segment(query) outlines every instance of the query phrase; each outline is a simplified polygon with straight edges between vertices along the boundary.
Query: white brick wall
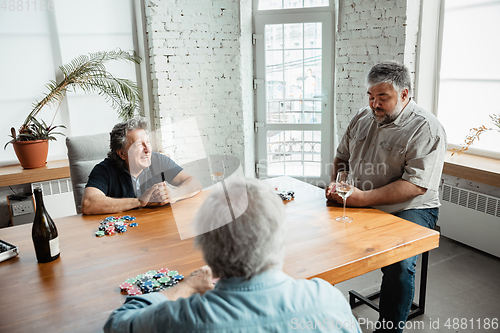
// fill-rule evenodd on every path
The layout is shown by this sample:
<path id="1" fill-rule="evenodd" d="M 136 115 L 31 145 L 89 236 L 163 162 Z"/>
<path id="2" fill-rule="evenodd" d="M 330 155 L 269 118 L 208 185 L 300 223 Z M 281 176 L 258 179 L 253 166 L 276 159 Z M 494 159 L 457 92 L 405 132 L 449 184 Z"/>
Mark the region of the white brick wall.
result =
<path id="1" fill-rule="evenodd" d="M 253 96 L 251 85 L 252 72 L 251 15 L 252 0 L 237 1 L 227 0 L 147 0 L 146 5 L 147 27 L 149 51 L 151 63 L 151 78 L 153 82 L 154 110 L 161 125 L 161 140 L 164 151 L 180 164 L 198 159 L 206 154 L 230 154 L 239 158 L 246 167 L 253 165 Z M 197 126 L 192 126 L 193 122 L 184 122 L 179 127 L 176 123 L 193 117 Z M 199 129 L 199 133 L 195 133 L 194 127 Z"/>
<path id="2" fill-rule="evenodd" d="M 418 16 L 419 0 L 378 0 L 374 1 L 354 0 L 342 0 L 339 5 L 339 18 L 338 31 L 336 36 L 335 91 L 336 100 L 335 109 L 338 140 L 340 140 L 345 131 L 350 120 L 359 109 L 367 104 L 366 91 L 364 84 L 366 75 L 371 67 L 378 62 L 386 60 L 393 60 L 404 62 L 414 73 L 418 24 Z M 410 9 L 411 19 L 406 19 Z"/>

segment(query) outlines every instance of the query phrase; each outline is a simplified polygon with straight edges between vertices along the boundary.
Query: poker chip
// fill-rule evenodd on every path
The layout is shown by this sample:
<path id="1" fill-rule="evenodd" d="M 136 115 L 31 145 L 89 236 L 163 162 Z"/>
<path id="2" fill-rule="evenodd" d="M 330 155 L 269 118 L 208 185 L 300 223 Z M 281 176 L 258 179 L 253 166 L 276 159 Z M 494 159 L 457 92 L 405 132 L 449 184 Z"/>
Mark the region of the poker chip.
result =
<path id="1" fill-rule="evenodd" d="M 291 191 L 279 191 L 278 188 L 275 188 L 275 190 L 278 195 L 284 201 L 289 201 L 293 199 L 294 199 L 295 192 L 290 190 Z"/>
<path id="2" fill-rule="evenodd" d="M 138 223 L 134 222 L 132 223 L 131 224 L 130 222 L 129 227 L 137 227 L 138 225 Z"/>
<path id="3" fill-rule="evenodd" d="M 167 283 L 171 281 L 171 278 L 167 276 L 163 277 L 157 280 L 161 283 Z"/>
<path id="4" fill-rule="evenodd" d="M 120 234 L 126 232 L 128 226 L 135 227 L 139 225 L 135 222 L 130 224 L 128 221 L 132 221 L 137 218 L 127 215 L 125 216 L 111 216 L 107 217 L 99 223 L 98 230 L 103 232 L 103 234 L 96 232 L 95 236 L 100 237 L 106 235 L 111 235 L 115 233 L 115 232 Z"/>
<path id="5" fill-rule="evenodd" d="M 131 283 L 125 282 L 123 283 L 119 286 L 122 291 L 127 291 L 134 286 L 133 285 L 132 283 Z"/>
<path id="6" fill-rule="evenodd" d="M 96 231 L 95 234 L 97 237 L 101 237 L 105 235 L 105 231 L 99 230 L 100 231 Z"/>
<path id="7" fill-rule="evenodd" d="M 183 280 L 184 278 L 184 276 L 183 276 L 179 274 L 179 275 L 172 276 L 174 277 L 172 278 L 178 281 Z"/>
<path id="8" fill-rule="evenodd" d="M 172 277 L 179 274 L 178 273 L 177 271 L 170 271 L 166 274 L 171 277 Z"/>
<path id="9" fill-rule="evenodd" d="M 129 296 L 141 295 L 142 293 L 142 292 L 139 288 L 134 286 L 135 287 L 130 288 L 127 293 L 128 293 Z"/>
<path id="10" fill-rule="evenodd" d="M 153 281 L 149 280 L 147 280 L 141 284 L 141 291 L 142 289 L 143 293 L 147 293 L 152 292 L 154 287 L 153 286 Z"/>
<path id="11" fill-rule="evenodd" d="M 178 271 L 173 270 L 171 271 L 165 267 L 158 270 L 150 270 L 133 278 L 129 278 L 119 286 L 121 291 L 125 292 L 129 295 L 138 295 L 165 290 L 174 286 L 184 279 L 184 276 L 178 273 Z"/>
<path id="12" fill-rule="evenodd" d="M 115 230 L 119 233 L 123 233 L 127 231 L 127 228 L 124 226 L 117 226 L 119 227 L 115 227 Z"/>

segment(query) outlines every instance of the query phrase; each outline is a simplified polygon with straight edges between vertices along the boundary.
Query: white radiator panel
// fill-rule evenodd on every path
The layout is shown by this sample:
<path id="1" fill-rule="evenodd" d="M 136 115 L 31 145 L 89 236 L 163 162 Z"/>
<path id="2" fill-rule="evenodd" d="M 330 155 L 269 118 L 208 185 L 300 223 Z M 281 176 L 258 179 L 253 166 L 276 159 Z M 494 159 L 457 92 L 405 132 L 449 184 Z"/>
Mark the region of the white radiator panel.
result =
<path id="1" fill-rule="evenodd" d="M 72 189 L 71 178 L 66 178 L 37 183 L 32 183 L 31 188 L 41 187 L 42 188 L 44 204 L 49 214 L 53 219 L 66 216 L 75 215 L 76 211 Z"/>
<path id="2" fill-rule="evenodd" d="M 441 193 L 441 205 L 438 224 L 441 228 L 441 233 L 445 236 L 481 250 L 494 255 L 500 257 L 500 199 L 472 191 L 444 184 Z"/>

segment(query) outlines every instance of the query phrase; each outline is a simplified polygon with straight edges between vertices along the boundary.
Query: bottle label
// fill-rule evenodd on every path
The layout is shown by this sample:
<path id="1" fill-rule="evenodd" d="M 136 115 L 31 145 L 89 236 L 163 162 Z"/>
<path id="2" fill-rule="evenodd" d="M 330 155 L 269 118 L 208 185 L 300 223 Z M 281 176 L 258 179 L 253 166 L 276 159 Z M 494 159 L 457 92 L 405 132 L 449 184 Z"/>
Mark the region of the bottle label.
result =
<path id="1" fill-rule="evenodd" d="M 57 237 L 49 241 L 50 252 L 50 256 L 53 257 L 60 253 L 59 241 L 59 237 Z"/>

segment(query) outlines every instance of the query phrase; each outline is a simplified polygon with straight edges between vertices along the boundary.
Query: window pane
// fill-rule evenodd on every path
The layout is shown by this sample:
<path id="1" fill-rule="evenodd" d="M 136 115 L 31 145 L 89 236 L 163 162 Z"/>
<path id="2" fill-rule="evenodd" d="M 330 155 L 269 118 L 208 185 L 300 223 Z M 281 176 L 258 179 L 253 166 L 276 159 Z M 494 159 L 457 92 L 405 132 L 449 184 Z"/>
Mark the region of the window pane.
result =
<path id="1" fill-rule="evenodd" d="M 446 131 L 448 142 L 455 144 L 463 144 L 466 136 L 468 135 L 471 128 L 484 125 L 488 128 L 497 128 L 492 124 L 489 114 L 496 113 L 500 113 L 499 109 L 492 107 L 492 101 L 488 98 L 457 98 L 457 92 L 461 91 L 466 92 L 468 96 L 496 96 L 500 90 L 500 80 L 498 82 L 442 81 L 440 87 L 440 101 L 438 111 L 439 118 Z M 492 131 L 480 134 L 480 140 L 475 140 L 471 147 L 487 150 L 495 151 L 499 151 L 500 133 L 496 131 Z"/>
<path id="2" fill-rule="evenodd" d="M 445 11 L 439 95 L 438 117 L 446 130 L 449 143 L 462 145 L 471 128 L 477 128 L 483 125 L 490 129 L 494 127 L 489 116 L 494 113 L 499 114 L 500 110 L 496 108 L 488 96 L 496 96 L 500 90 L 500 63 L 497 58 L 500 51 L 500 44 L 491 40 L 491 32 L 500 30 L 500 2 L 470 1 L 447 1 Z M 471 147 L 492 151 L 500 152 L 500 134 L 496 130 L 482 133 L 479 140 L 475 140 Z"/>
<path id="3" fill-rule="evenodd" d="M 329 5 L 329 1 L 327 0 L 304 0 L 304 6 L 305 8 L 310 7 L 314 7 L 327 6 Z"/>
<path id="4" fill-rule="evenodd" d="M 265 25 L 266 55 L 266 107 L 267 123 L 321 123 L 321 110 L 322 64 L 321 33 L 322 25 L 320 21 L 311 23 L 287 24 Z M 302 33 L 306 31 L 306 36 Z M 309 48 L 304 48 L 305 44 Z"/>
<path id="5" fill-rule="evenodd" d="M 259 0 L 259 5 L 258 9 L 261 10 L 283 9 L 283 0 Z"/>
<path id="6" fill-rule="evenodd" d="M 303 176 L 316 177 L 320 176 L 321 160 L 321 131 L 268 131 L 267 136 L 268 176 L 284 175 L 295 176 Z"/>
<path id="7" fill-rule="evenodd" d="M 281 50 L 283 47 L 283 25 L 281 24 L 277 24 L 273 25 L 266 25 L 265 28 L 265 48 L 266 50 L 277 49 Z"/>
<path id="8" fill-rule="evenodd" d="M 285 98 L 301 98 L 303 95 L 302 87 L 303 69 L 303 51 L 285 51 L 285 66 L 284 70 L 285 84 L 286 89 L 285 92 Z"/>
<path id="9" fill-rule="evenodd" d="M 312 7 L 329 6 L 329 0 L 259 0 L 259 4 L 258 9 L 261 10 L 286 9 L 295 8 L 305 8 Z"/>
<path id="10" fill-rule="evenodd" d="M 284 27 L 284 39 L 285 49 L 299 49 L 303 47 L 303 25 L 304 24 L 301 23 L 297 24 L 285 24 Z"/>
<path id="11" fill-rule="evenodd" d="M 321 22 L 316 22 L 314 23 L 304 23 L 304 48 L 321 48 L 322 46 L 322 26 Z"/>

